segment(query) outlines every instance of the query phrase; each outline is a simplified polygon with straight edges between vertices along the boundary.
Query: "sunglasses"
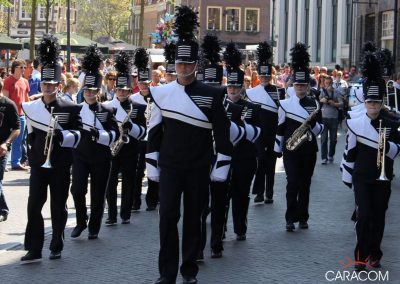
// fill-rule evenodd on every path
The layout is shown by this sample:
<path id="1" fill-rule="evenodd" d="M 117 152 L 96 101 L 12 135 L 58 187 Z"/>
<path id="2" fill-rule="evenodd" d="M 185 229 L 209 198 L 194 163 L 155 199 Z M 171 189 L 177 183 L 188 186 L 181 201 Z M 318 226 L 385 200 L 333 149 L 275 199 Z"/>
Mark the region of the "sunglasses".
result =
<path id="1" fill-rule="evenodd" d="M 14 67 L 17 68 L 26 69 L 26 66 L 18 66 Z"/>
<path id="2" fill-rule="evenodd" d="M 107 80 L 116 81 L 116 78 L 110 78 Z"/>

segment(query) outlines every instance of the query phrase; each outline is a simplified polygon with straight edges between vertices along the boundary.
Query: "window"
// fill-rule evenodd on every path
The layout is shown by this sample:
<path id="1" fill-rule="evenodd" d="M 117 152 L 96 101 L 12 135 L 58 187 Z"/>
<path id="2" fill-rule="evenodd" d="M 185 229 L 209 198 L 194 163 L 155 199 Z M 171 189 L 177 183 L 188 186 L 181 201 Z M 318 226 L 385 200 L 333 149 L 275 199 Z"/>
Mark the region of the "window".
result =
<path id="1" fill-rule="evenodd" d="M 226 14 L 226 31 L 240 31 L 240 8 L 227 8 L 225 12 Z"/>
<path id="2" fill-rule="evenodd" d="M 210 30 L 221 30 L 222 7 L 207 7 L 207 29 Z"/>
<path id="3" fill-rule="evenodd" d="M 388 11 L 382 13 L 382 37 L 393 37 L 394 33 L 394 11 Z"/>
<path id="4" fill-rule="evenodd" d="M 45 19 L 46 9 L 47 8 L 39 6 L 38 9 L 38 18 L 41 19 Z"/>
<path id="5" fill-rule="evenodd" d="M 310 0 L 305 0 L 305 29 L 304 33 L 305 37 L 304 42 L 305 40 L 306 45 L 308 45 L 309 39 L 309 20 L 310 4 Z"/>
<path id="6" fill-rule="evenodd" d="M 31 13 L 29 13 L 29 10 L 27 5 L 30 5 L 27 3 L 23 3 L 23 1 L 20 2 L 21 8 L 21 18 L 26 19 L 30 19 L 31 17 Z"/>
<path id="7" fill-rule="evenodd" d="M 317 47 L 317 54 L 316 61 L 319 62 L 321 61 L 321 34 L 322 16 L 322 0 L 317 0 L 317 43 L 316 41 Z"/>
<path id="8" fill-rule="evenodd" d="M 336 55 L 337 49 L 336 51 L 337 37 L 337 10 L 338 12 L 337 0 L 332 0 L 332 47 L 331 62 L 336 62 Z"/>
<path id="9" fill-rule="evenodd" d="M 352 23 L 352 1 L 350 0 L 346 0 L 346 41 L 345 43 L 349 44 L 350 42 L 352 25 L 351 21 Z"/>
<path id="10" fill-rule="evenodd" d="M 259 31 L 259 18 L 260 10 L 258 9 L 245 8 L 245 17 L 246 21 L 245 26 L 245 30 L 249 32 L 253 32 Z"/>

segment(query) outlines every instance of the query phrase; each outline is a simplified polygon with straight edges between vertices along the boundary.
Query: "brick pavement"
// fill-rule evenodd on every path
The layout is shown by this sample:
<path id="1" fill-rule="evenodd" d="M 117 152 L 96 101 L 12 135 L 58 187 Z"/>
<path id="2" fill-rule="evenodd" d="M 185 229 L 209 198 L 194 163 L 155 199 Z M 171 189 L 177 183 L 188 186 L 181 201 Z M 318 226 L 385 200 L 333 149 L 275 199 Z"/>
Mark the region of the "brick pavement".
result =
<path id="1" fill-rule="evenodd" d="M 293 233 L 288 233 L 284 230 L 285 194 L 285 176 L 279 159 L 275 190 L 275 202 L 271 205 L 255 205 L 252 201 L 249 211 L 249 227 L 246 242 L 237 242 L 232 231 L 232 223 L 229 224 L 223 259 L 211 259 L 209 250 L 205 251 L 205 262 L 201 265 L 198 277 L 199 283 L 232 283 L 236 284 L 265 283 L 328 283 L 325 279 L 325 273 L 329 270 L 343 270 L 338 261 L 346 261 L 345 256 L 352 257 L 355 240 L 354 224 L 349 220 L 354 204 L 352 192 L 341 183 L 338 165 L 343 148 L 344 136 L 339 136 L 335 164 L 322 166 L 318 160 L 311 191 L 309 230 L 297 230 Z M 24 253 L 20 247 L 0 253 L 0 283 L 95 283 L 153 283 L 158 276 L 157 267 L 158 239 L 158 213 L 142 211 L 133 215 L 131 224 L 102 228 L 98 240 L 88 241 L 86 231 L 78 241 L 69 239 L 73 218 L 73 211 L 70 212 L 72 220 L 66 232 L 66 243 L 62 259 L 55 261 L 48 260 L 48 249 L 49 241 L 47 237 L 42 263 L 33 265 L 19 265 L 19 259 Z M 392 185 L 392 193 L 387 216 L 387 224 L 383 244 L 384 258 L 382 272 L 389 271 L 390 283 L 400 283 L 400 261 L 398 216 L 397 212 L 400 205 L 400 176 L 398 159 L 396 169 L 397 176 Z M 0 245 L 7 239 L 7 243 L 18 242 L 23 235 L 27 192 L 26 186 L 14 188 L 6 185 L 5 193 L 12 209 L 12 214 L 7 222 L 0 225 Z M 10 183 L 14 177 L 12 172 L 6 174 L 6 184 Z M 26 176 L 14 182 L 26 184 Z"/>

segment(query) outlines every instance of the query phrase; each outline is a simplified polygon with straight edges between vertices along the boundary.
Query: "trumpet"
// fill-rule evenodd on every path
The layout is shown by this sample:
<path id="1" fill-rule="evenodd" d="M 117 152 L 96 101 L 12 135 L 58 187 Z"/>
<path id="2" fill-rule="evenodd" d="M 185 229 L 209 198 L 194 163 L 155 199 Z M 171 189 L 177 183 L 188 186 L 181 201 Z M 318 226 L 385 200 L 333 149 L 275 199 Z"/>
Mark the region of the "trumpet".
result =
<path id="1" fill-rule="evenodd" d="M 50 120 L 48 127 L 49 127 L 45 140 L 44 152 L 44 156 L 46 156 L 46 160 L 45 161 L 41 167 L 49 169 L 53 168 L 51 164 L 51 153 L 53 149 L 53 138 L 55 134 L 55 129 L 58 122 L 58 116 L 53 117 L 53 113 L 54 107 L 51 107 Z"/>
<path id="2" fill-rule="evenodd" d="M 387 132 L 386 128 L 382 128 L 382 119 L 380 119 L 379 124 L 379 139 L 378 143 L 377 160 L 377 164 L 378 170 L 380 167 L 380 175 L 378 179 L 376 180 L 381 181 L 388 181 L 388 178 L 386 177 L 385 170 L 385 163 L 386 143 L 386 132 Z"/>
<path id="3" fill-rule="evenodd" d="M 392 80 L 388 80 L 386 84 L 386 92 L 385 103 L 391 110 L 395 109 L 396 113 L 399 109 L 398 108 L 397 93 L 397 89 L 394 85 L 395 82 Z M 392 103 L 391 105 L 390 97 L 394 97 L 394 107 Z"/>
<path id="4" fill-rule="evenodd" d="M 123 146 L 124 144 L 128 144 L 130 141 L 129 134 L 125 131 L 123 127 L 129 120 L 131 114 L 133 110 L 133 107 L 131 103 L 130 105 L 130 109 L 129 111 L 120 125 L 119 128 L 120 135 L 118 140 L 115 142 L 111 148 L 111 153 L 114 158 L 119 152 Z"/>

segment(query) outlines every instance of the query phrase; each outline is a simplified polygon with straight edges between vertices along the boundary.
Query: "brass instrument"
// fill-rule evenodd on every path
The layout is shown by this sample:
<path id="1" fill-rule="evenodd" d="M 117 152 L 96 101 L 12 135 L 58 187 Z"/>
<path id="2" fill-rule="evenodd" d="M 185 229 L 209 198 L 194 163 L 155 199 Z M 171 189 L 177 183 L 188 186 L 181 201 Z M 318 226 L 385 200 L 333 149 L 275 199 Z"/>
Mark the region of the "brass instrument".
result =
<path id="1" fill-rule="evenodd" d="M 97 129 L 96 126 L 96 117 L 97 119 L 96 114 L 98 112 L 94 111 L 93 112 L 94 116 L 94 120 L 93 124 L 92 129 Z M 96 142 L 96 138 L 92 136 L 92 141 L 95 142 Z"/>
<path id="2" fill-rule="evenodd" d="M 388 80 L 386 84 L 386 95 L 384 99 L 384 104 L 387 105 L 392 111 L 393 109 L 397 112 L 399 110 L 398 108 L 397 93 L 397 89 L 394 85 L 395 82 L 392 80 Z M 394 106 L 390 104 L 390 97 L 393 97 L 394 95 Z"/>
<path id="3" fill-rule="evenodd" d="M 152 108 L 153 106 L 151 102 L 151 98 L 149 97 L 147 97 L 147 105 L 145 111 L 146 125 L 147 129 L 149 127 L 149 123 L 151 116 Z"/>
<path id="4" fill-rule="evenodd" d="M 247 115 L 248 111 L 248 107 L 246 106 L 245 105 L 242 111 L 241 121 L 244 121 Z"/>
<path id="5" fill-rule="evenodd" d="M 386 132 L 387 132 L 386 128 L 382 128 L 382 119 L 380 119 L 379 124 L 379 138 L 378 143 L 377 162 L 377 167 L 381 169 L 380 175 L 378 179 L 376 180 L 383 181 L 388 181 L 388 179 L 385 174 L 385 163 L 386 143 Z"/>
<path id="6" fill-rule="evenodd" d="M 316 116 L 320 109 L 320 106 L 317 101 L 317 109 L 312 112 L 309 116 L 292 134 L 287 140 L 286 143 L 286 149 L 290 151 L 293 151 L 298 149 L 301 145 L 307 141 L 312 141 L 312 134 L 310 131 L 310 125 L 309 125 L 312 119 Z"/>
<path id="7" fill-rule="evenodd" d="M 130 138 L 129 135 L 126 130 L 125 131 L 123 127 L 127 122 L 128 124 L 133 109 L 132 102 L 130 105 L 130 109 L 129 111 L 120 125 L 119 128 L 120 135 L 118 140 L 116 141 L 115 142 L 111 148 L 111 153 L 114 158 L 119 152 L 123 146 L 124 144 L 128 144 L 130 142 Z"/>
<path id="8" fill-rule="evenodd" d="M 57 125 L 58 121 L 58 116 L 53 117 L 53 113 L 54 107 L 51 107 L 50 120 L 48 127 L 49 127 L 45 140 L 44 152 L 44 156 L 46 156 L 46 160 L 45 161 L 41 167 L 49 169 L 53 168 L 51 164 L 51 153 L 53 149 L 53 138 L 55 134 L 55 129 Z"/>

